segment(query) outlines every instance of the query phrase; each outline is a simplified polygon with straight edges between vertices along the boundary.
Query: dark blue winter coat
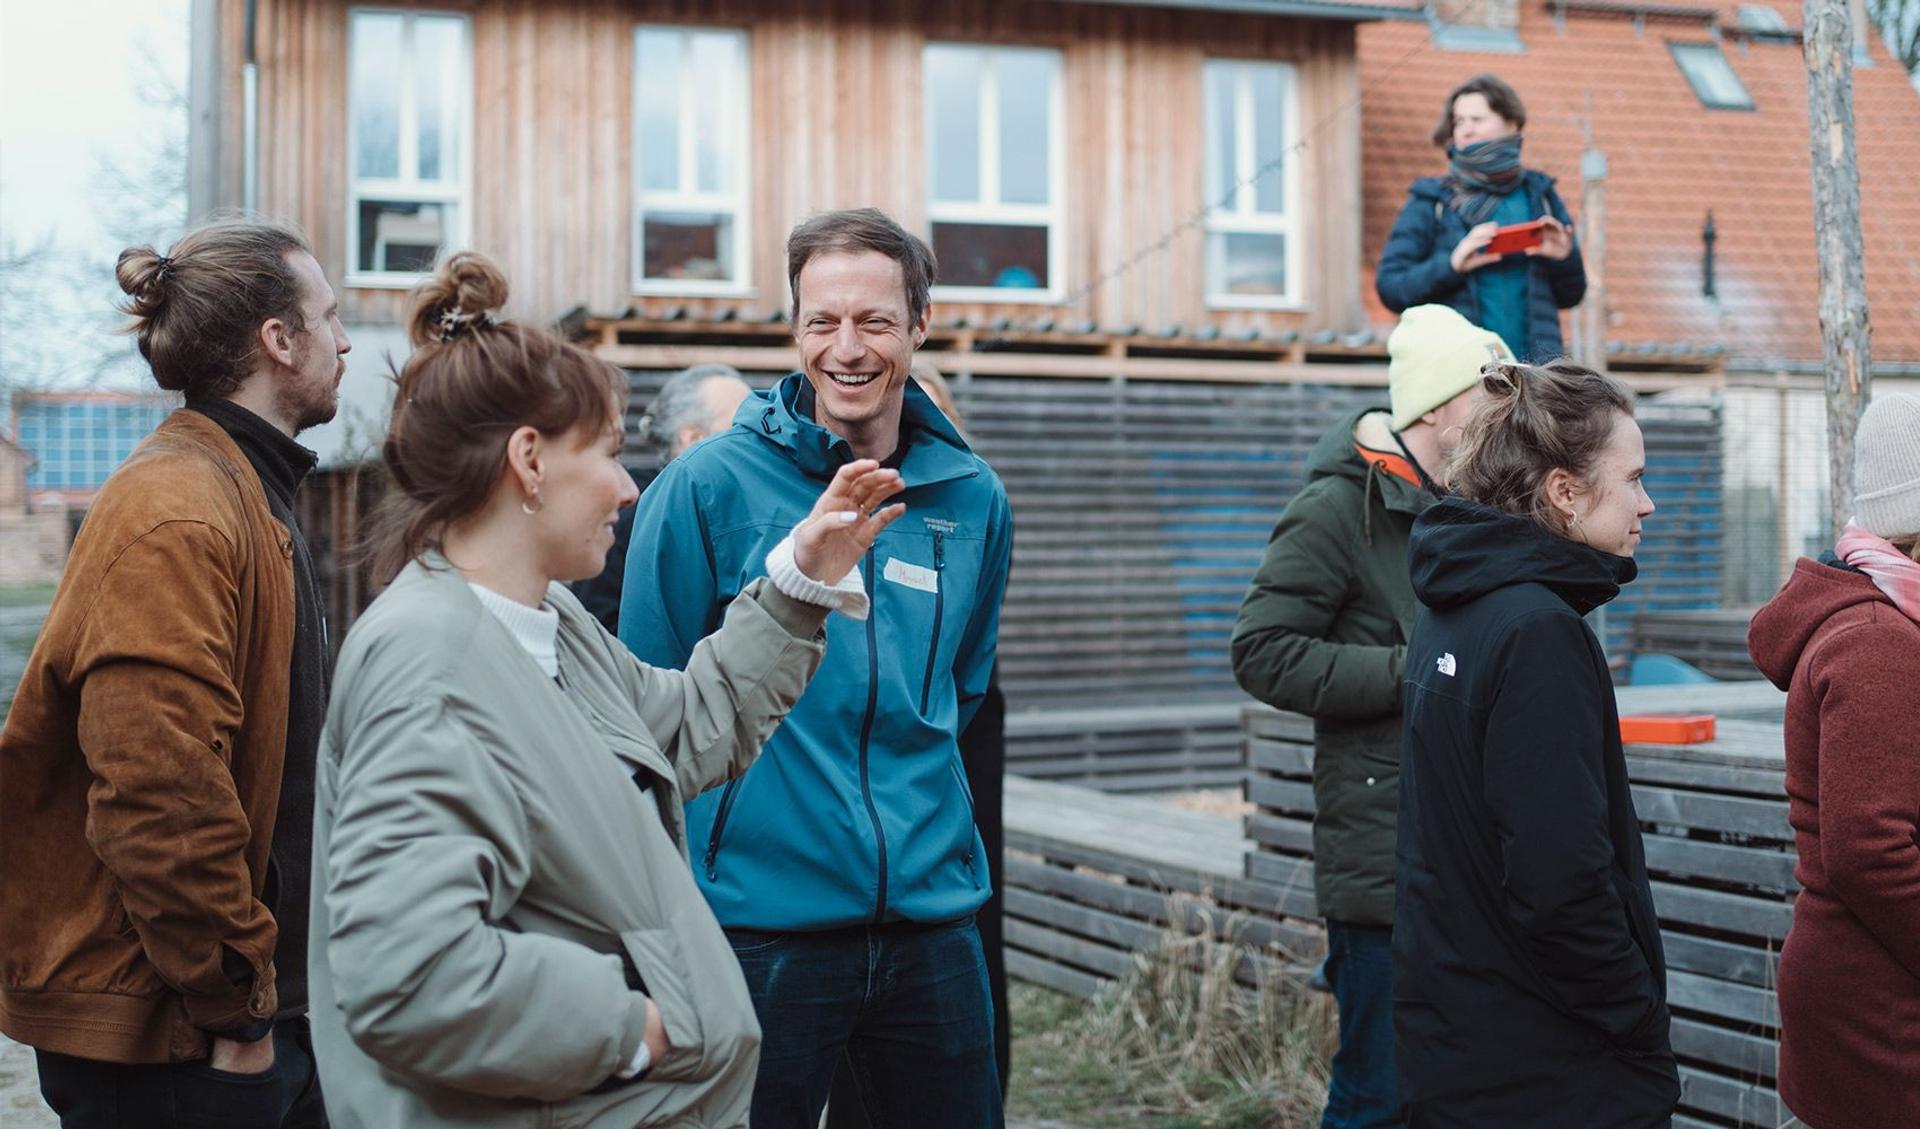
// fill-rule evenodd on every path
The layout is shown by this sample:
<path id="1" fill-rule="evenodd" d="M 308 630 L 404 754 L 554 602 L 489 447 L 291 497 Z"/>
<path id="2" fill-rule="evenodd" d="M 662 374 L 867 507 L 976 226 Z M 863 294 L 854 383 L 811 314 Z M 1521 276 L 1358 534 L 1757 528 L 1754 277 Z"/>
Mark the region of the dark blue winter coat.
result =
<path id="1" fill-rule="evenodd" d="M 1434 303 L 1450 306 L 1476 325 L 1484 325 L 1475 279 L 1478 272 L 1458 273 L 1449 262 L 1452 250 L 1473 226 L 1449 205 L 1450 191 L 1442 177 L 1425 177 L 1413 181 L 1407 201 L 1389 234 L 1376 275 L 1376 290 L 1383 303 L 1396 314 L 1415 305 Z M 1558 311 L 1579 304 L 1586 290 L 1586 278 L 1577 239 L 1570 255 L 1560 262 L 1533 256 L 1528 279 L 1527 314 L 1530 341 L 1507 343 L 1523 361 L 1542 361 L 1565 353 Z M 1549 214 L 1571 226 L 1571 217 L 1554 187 L 1554 179 L 1537 170 L 1525 170 L 1522 179 L 1532 217 Z"/>

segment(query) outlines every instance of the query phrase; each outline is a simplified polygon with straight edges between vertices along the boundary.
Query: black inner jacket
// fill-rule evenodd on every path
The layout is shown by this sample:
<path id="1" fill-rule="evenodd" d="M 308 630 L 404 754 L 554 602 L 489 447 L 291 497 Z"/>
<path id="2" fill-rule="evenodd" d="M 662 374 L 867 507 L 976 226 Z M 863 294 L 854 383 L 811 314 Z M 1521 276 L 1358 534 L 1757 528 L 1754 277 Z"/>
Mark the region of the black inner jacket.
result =
<path id="1" fill-rule="evenodd" d="M 271 424 L 231 401 L 194 399 L 186 405 L 220 425 L 235 442 L 261 479 L 272 515 L 287 527 L 292 542 L 295 622 L 289 689 L 285 758 L 271 853 L 271 866 L 265 900 L 279 930 L 274 960 L 280 1017 L 304 1014 L 307 1007 L 307 954 L 316 756 L 330 689 L 331 666 L 324 606 L 309 548 L 295 517 L 294 500 L 300 484 L 316 465 L 317 456 Z"/>

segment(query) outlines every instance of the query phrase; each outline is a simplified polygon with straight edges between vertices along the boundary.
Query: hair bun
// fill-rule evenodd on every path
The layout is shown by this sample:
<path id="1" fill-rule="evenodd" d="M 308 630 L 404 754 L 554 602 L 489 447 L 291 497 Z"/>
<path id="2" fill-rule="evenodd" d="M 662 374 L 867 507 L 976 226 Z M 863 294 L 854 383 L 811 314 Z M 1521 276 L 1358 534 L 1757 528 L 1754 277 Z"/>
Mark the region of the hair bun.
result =
<path id="1" fill-rule="evenodd" d="M 495 313 L 504 307 L 508 298 L 508 283 L 500 269 L 488 256 L 468 249 L 451 255 L 438 266 L 433 276 L 416 289 L 413 313 L 409 320 L 409 337 L 414 347 L 452 339 L 468 327 L 491 324 Z"/>
<path id="2" fill-rule="evenodd" d="M 149 245 L 125 248 L 118 257 L 115 271 L 117 283 L 130 300 L 123 305 L 124 312 L 141 319 L 152 317 L 165 303 L 164 281 L 172 263 Z"/>
<path id="3" fill-rule="evenodd" d="M 1490 361 L 1481 368 L 1482 386 L 1489 395 L 1498 398 L 1519 398 L 1524 390 L 1525 368 L 1520 365 L 1504 361 Z"/>

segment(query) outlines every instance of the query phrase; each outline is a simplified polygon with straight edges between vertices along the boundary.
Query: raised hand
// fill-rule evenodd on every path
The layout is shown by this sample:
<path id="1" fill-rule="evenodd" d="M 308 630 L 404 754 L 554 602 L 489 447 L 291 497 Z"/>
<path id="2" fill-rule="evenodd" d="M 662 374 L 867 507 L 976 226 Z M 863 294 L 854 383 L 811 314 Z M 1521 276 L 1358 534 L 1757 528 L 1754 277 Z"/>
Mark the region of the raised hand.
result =
<path id="1" fill-rule="evenodd" d="M 884 501 L 904 489 L 898 470 L 882 468 L 876 460 L 862 459 L 843 465 L 815 504 L 809 516 L 794 532 L 794 562 L 808 578 L 827 585 L 835 584 L 853 568 L 872 545 L 877 535 L 905 511 L 904 503 L 883 506 Z"/>

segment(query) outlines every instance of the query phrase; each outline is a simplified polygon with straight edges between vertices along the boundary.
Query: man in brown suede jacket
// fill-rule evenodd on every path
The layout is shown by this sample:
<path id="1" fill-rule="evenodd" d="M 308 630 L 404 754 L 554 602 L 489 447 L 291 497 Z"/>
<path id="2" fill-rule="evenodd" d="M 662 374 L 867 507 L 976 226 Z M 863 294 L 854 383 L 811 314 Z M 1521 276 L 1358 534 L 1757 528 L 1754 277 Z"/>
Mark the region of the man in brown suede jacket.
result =
<path id="1" fill-rule="evenodd" d="M 326 1126 L 305 1018 L 305 953 L 314 756 L 326 704 L 328 649 L 319 591 L 292 509 L 294 491 L 315 460 L 292 436 L 333 416 L 348 343 L 331 289 L 300 233 L 277 225 L 227 221 L 187 234 L 165 256 L 143 247 L 123 252 L 117 270 L 141 349 L 160 387 L 185 393 L 186 407 L 172 414 L 104 485 L 81 530 L 0 738 L 0 1032 L 36 1048 L 42 1093 L 67 1127 Z"/>

